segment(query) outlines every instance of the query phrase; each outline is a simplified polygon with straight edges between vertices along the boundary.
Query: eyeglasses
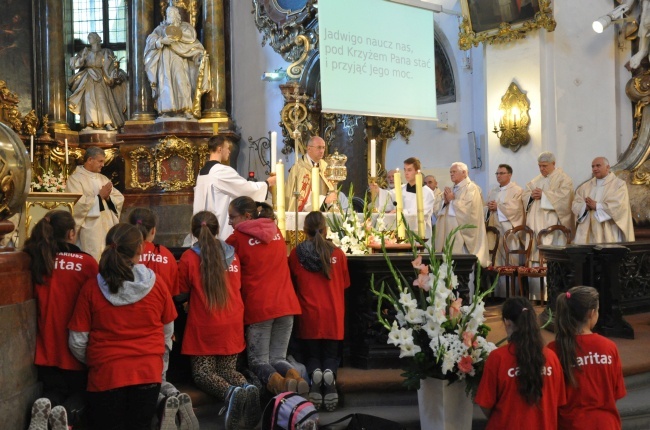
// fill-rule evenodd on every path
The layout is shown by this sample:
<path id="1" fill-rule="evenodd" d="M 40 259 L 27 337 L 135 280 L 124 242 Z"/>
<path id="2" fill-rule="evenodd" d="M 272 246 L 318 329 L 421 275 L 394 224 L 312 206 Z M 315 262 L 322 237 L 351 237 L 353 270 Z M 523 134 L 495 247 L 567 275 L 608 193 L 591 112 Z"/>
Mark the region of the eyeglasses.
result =
<path id="1" fill-rule="evenodd" d="M 316 146 L 312 145 L 308 147 L 313 148 L 314 148 L 318 150 L 325 150 L 325 146 Z"/>
<path id="2" fill-rule="evenodd" d="M 494 174 L 498 176 L 502 175 L 506 175 L 510 173 L 508 172 L 497 172 Z"/>

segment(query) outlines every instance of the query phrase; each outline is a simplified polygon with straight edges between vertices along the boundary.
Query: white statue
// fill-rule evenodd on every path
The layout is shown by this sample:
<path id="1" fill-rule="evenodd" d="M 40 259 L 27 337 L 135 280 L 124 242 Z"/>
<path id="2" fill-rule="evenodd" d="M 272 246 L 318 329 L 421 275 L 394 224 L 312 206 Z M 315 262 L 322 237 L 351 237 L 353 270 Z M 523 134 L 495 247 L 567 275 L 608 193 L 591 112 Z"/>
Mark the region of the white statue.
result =
<path id="1" fill-rule="evenodd" d="M 126 96 L 127 94 L 126 73 L 120 69 L 112 50 L 101 47 L 102 40 L 97 33 L 91 32 L 88 36 L 89 47 L 87 47 L 70 59 L 71 69 L 80 70 L 69 79 L 68 84 L 72 94 L 69 99 L 69 111 L 79 115 L 81 126 L 87 131 L 105 128 L 110 131 L 121 128 L 124 124 L 127 104 Z"/>
<path id="2" fill-rule="evenodd" d="M 641 9 L 638 32 L 639 44 L 637 53 L 630 58 L 630 68 L 634 69 L 638 68 L 644 58 L 648 56 L 650 41 L 650 0 L 639 0 L 639 6 Z M 617 8 L 622 8 L 626 7 L 626 11 L 631 7 L 635 0 L 628 0 Z"/>
<path id="3" fill-rule="evenodd" d="M 156 109 L 161 116 L 179 115 L 188 119 L 200 117 L 200 99 L 202 94 L 211 90 L 210 70 L 206 50 L 197 38 L 196 30 L 187 22 L 182 22 L 179 10 L 175 7 L 169 6 L 166 11 L 166 19 L 147 37 L 144 54 L 144 60 L 145 68 L 151 87 Z"/>

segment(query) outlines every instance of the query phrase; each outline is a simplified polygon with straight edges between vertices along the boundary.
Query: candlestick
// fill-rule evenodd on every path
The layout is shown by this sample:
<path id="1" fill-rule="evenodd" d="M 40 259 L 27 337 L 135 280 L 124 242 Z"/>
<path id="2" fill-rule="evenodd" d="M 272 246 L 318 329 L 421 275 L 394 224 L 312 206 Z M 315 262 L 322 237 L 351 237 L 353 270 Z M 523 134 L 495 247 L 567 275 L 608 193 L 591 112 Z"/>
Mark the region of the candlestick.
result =
<path id="1" fill-rule="evenodd" d="M 371 177 L 375 177 L 377 176 L 376 171 L 376 140 L 372 138 L 370 148 L 370 175 Z"/>
<path id="2" fill-rule="evenodd" d="M 401 175 L 398 167 L 394 175 L 394 179 L 396 207 L 396 211 L 397 235 L 399 239 L 405 239 L 405 226 L 403 220 L 403 202 L 401 180 Z"/>
<path id="3" fill-rule="evenodd" d="M 418 170 L 416 176 L 416 194 L 417 214 L 418 230 L 418 234 L 420 238 L 424 238 L 425 234 L 424 208 L 423 199 L 423 178 L 420 170 Z"/>
<path id="4" fill-rule="evenodd" d="M 313 167 L 312 170 L 311 177 L 312 211 L 319 211 L 320 207 L 320 172 L 319 167 Z"/>
<path id="5" fill-rule="evenodd" d="M 32 134 L 30 137 L 30 160 L 33 164 L 34 160 L 34 137 Z"/>
<path id="6" fill-rule="evenodd" d="M 69 155 L 68 146 L 68 142 L 67 137 L 64 142 L 65 146 L 65 162 L 66 166 L 69 165 Z"/>
<path id="7" fill-rule="evenodd" d="M 271 133 L 271 154 L 270 159 L 271 169 L 271 173 L 276 172 L 277 154 L 277 131 L 276 133 L 275 131 Z"/>
<path id="8" fill-rule="evenodd" d="M 281 159 L 277 164 L 276 171 L 276 185 L 277 195 L 276 199 L 277 213 L 278 226 L 284 238 L 286 238 L 286 224 L 285 201 L 285 186 L 284 179 L 285 173 L 284 166 Z"/>

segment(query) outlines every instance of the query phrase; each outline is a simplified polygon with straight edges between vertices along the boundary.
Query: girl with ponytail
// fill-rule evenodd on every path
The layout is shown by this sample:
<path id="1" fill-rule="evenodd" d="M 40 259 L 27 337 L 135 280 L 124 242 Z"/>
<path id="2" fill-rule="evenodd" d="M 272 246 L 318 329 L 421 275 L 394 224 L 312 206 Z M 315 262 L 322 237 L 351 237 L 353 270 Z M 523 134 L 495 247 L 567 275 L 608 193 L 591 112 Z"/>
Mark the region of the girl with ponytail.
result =
<path id="1" fill-rule="evenodd" d="M 339 402 L 335 384 L 335 379 L 340 359 L 339 352 L 344 335 L 344 326 L 345 308 L 344 293 L 350 282 L 346 255 L 327 239 L 327 224 L 325 216 L 320 212 L 310 212 L 305 218 L 303 228 L 307 239 L 298 245 L 289 255 L 289 265 L 303 314 L 297 316 L 298 329 L 297 336 L 301 341 L 306 366 L 312 382 L 308 398 L 318 409 L 323 403 L 328 411 L 333 411 Z"/>
<path id="2" fill-rule="evenodd" d="M 249 385 L 243 375 L 236 371 L 237 356 L 245 349 L 244 330 L 244 306 L 241 296 L 241 271 L 239 259 L 234 248 L 218 238 L 220 228 L 217 217 L 211 211 L 200 211 L 193 216 L 191 222 L 191 234 L 199 240 L 182 255 L 179 264 L 180 292 L 184 295 L 189 294 L 189 311 L 183 339 L 182 354 L 191 356 L 192 373 L 195 384 L 204 391 L 226 402 L 225 429 L 237 429 L 240 424 L 248 429 L 254 427 L 261 417 L 258 388 L 253 385 Z"/>
<path id="3" fill-rule="evenodd" d="M 31 257 L 31 271 L 37 307 L 38 325 L 36 340 L 35 363 L 37 367 L 39 380 L 43 383 L 43 397 L 35 402 L 33 410 L 32 428 L 47 428 L 48 412 L 53 405 L 49 420 L 72 425 L 79 423 L 81 413 L 85 408 L 85 393 L 87 373 L 84 365 L 73 356 L 68 348 L 68 325 L 82 287 L 89 279 L 94 279 L 98 272 L 97 261 L 91 256 L 83 252 L 75 245 L 76 237 L 75 220 L 69 212 L 55 210 L 47 213 L 33 228 L 30 237 L 26 240 L 23 251 Z"/>
<path id="4" fill-rule="evenodd" d="M 560 408 L 559 429 L 594 428 L 621 429 L 621 420 L 615 402 L 626 395 L 621 363 L 616 345 L 608 339 L 592 331 L 598 320 L 599 294 L 595 288 L 584 286 L 576 286 L 558 296 L 556 303 L 556 340 L 549 344 L 549 348 L 557 353 L 563 368 L 563 373 L 567 388 L 567 404 Z"/>
<path id="5" fill-rule="evenodd" d="M 124 223 L 118 223 L 109 230 L 106 237 L 106 246 L 99 261 L 99 276 L 86 282 L 79 296 L 69 327 L 69 347 L 77 359 L 87 364 L 89 373 L 87 389 L 91 408 L 91 428 L 99 430 L 121 428 L 149 430 L 155 413 L 163 372 L 163 356 L 166 346 L 170 347 L 173 330 L 173 322 L 177 315 L 170 293 L 164 283 L 158 282 L 154 273 L 138 262 L 144 246 L 141 232 L 134 226 Z"/>
<path id="6" fill-rule="evenodd" d="M 475 400 L 482 408 L 488 419 L 487 429 L 519 428 L 536 429 L 558 429 L 558 408 L 566 403 L 565 386 L 559 361 L 554 352 L 544 346 L 536 314 L 529 300 L 523 297 L 513 297 L 506 300 L 502 309 L 502 316 L 508 337 L 508 344 L 497 349 L 488 356 Z"/>
<path id="7" fill-rule="evenodd" d="M 230 222 L 235 231 L 226 241 L 234 247 L 241 261 L 242 273 L 242 297 L 244 301 L 248 361 L 249 367 L 273 394 L 277 394 L 288 391 L 294 391 L 306 398 L 309 391 L 309 385 L 286 358 L 295 315 L 300 314 L 300 306 L 292 282 L 288 264 L 287 251 L 284 238 L 274 221 L 274 214 L 271 206 L 263 202 L 255 202 L 249 197 L 238 197 L 231 202 L 228 210 Z"/>

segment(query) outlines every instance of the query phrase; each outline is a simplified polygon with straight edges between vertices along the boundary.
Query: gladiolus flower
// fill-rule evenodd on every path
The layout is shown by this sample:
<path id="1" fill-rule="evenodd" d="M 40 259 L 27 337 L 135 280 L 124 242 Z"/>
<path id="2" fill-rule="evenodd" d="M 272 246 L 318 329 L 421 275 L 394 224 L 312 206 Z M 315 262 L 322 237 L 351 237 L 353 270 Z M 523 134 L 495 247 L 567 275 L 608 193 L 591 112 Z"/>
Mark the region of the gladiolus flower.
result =
<path id="1" fill-rule="evenodd" d="M 465 345 L 469 348 L 473 346 L 473 343 L 474 333 L 468 331 L 464 331 L 462 335 L 463 343 Z"/>
<path id="2" fill-rule="evenodd" d="M 449 319 L 453 319 L 457 317 L 461 314 L 460 310 L 462 302 L 462 298 L 457 299 L 451 303 L 449 310 Z"/>
<path id="3" fill-rule="evenodd" d="M 416 280 L 413 281 L 413 285 L 418 287 L 424 290 L 424 291 L 429 292 L 432 286 L 431 285 L 431 278 L 429 273 L 424 274 L 421 272 Z"/>

